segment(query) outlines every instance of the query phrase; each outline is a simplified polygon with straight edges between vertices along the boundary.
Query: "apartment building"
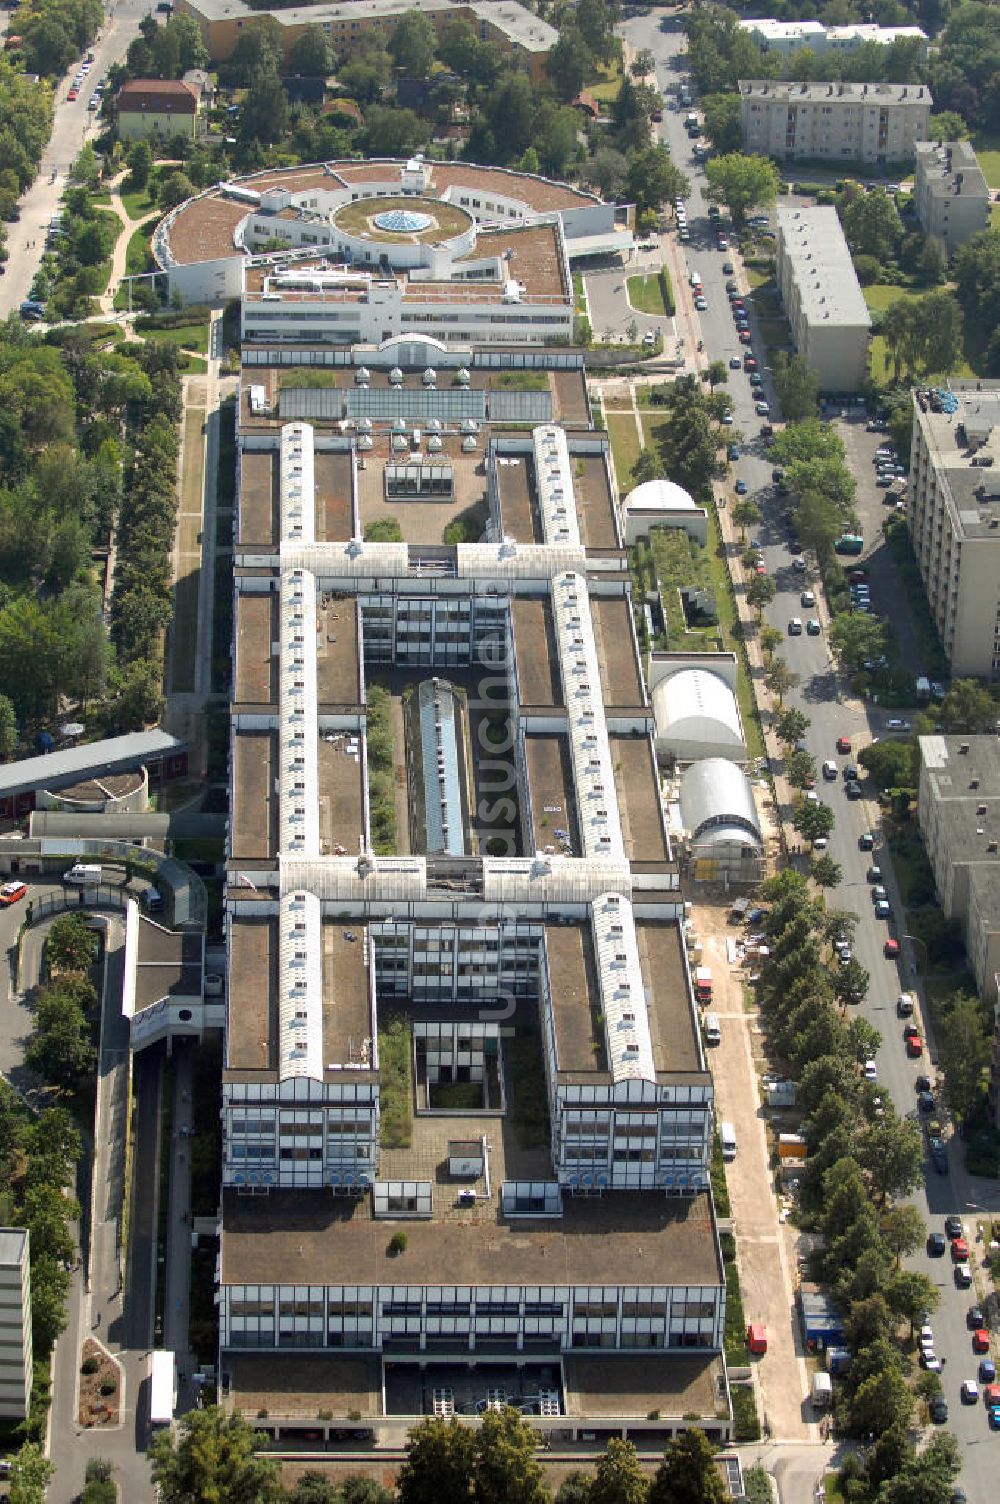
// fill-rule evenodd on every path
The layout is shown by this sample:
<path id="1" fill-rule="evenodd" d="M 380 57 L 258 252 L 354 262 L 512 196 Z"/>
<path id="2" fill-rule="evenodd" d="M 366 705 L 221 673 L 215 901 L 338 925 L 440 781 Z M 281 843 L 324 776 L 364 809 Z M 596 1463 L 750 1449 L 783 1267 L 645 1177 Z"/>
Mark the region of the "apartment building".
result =
<path id="1" fill-rule="evenodd" d="M 920 765 L 918 811 L 920 827 L 943 913 L 962 924 L 968 958 L 982 997 L 995 1000 L 1000 969 L 1000 736 L 978 735 L 965 738 L 954 736 L 919 737 Z M 1000 1123 L 1000 1010 L 992 1053 L 991 1096 L 996 1120 Z"/>
<path id="2" fill-rule="evenodd" d="M 16 1419 L 23 1419 L 28 1413 L 32 1382 L 32 1351 L 29 1234 L 25 1229 L 0 1228 L 0 1416 Z"/>
<path id="3" fill-rule="evenodd" d="M 249 6 L 244 0 L 177 0 L 176 12 L 191 16 L 197 23 L 213 64 L 230 58 L 243 31 L 264 19 L 281 27 L 284 58 L 286 62 L 298 38 L 309 27 L 320 25 L 337 57 L 349 57 L 370 32 L 376 28 L 390 38 L 401 15 L 416 9 L 427 16 L 438 31 L 457 20 L 467 21 L 481 40 L 491 42 L 505 55 L 517 57 L 535 79 L 543 78 L 548 54 L 558 39 L 558 31 L 516 0 L 364 0 L 343 0 L 339 3 L 270 9 Z"/>
<path id="4" fill-rule="evenodd" d="M 858 392 L 867 378 L 871 321 L 836 210 L 831 207 L 799 208 L 778 207 L 777 214 L 777 280 L 799 356 L 817 373 L 822 391 L 832 393 Z"/>
<path id="5" fill-rule="evenodd" d="M 953 382 L 948 389 L 914 391 L 909 500 L 911 536 L 929 604 L 953 674 L 996 679 L 1000 672 L 1000 382 Z"/>
<path id="6" fill-rule="evenodd" d="M 287 347 L 253 345 L 240 401 L 227 937 L 227 1021 L 223 1087 L 224 1155 L 219 1293 L 222 1396 L 283 1436 L 355 1426 L 368 1435 L 424 1413 L 471 1414 L 510 1401 L 560 1436 L 641 1434 L 656 1444 L 696 1420 L 719 1440 L 729 1435 L 730 1413 L 721 1353 L 726 1290 L 709 1186 L 714 1096 L 696 1016 L 678 870 L 666 825 L 606 440 L 589 430 L 583 369 L 573 352 L 479 351 L 470 370 L 438 340 L 410 334 L 361 367 L 350 351 L 301 349 L 330 363 L 331 389 L 295 388 Z M 442 545 L 442 528 L 474 508 L 483 521 L 480 541 Z M 534 389 L 504 391 L 501 363 L 538 371 Z M 365 533 L 391 510 L 404 540 L 374 543 Z M 490 416 L 497 397 L 517 398 L 519 429 Z M 395 837 L 384 837 L 387 799 L 395 811 Z"/>
<path id="7" fill-rule="evenodd" d="M 768 80 L 740 80 L 742 141 L 746 151 L 771 156 L 779 160 L 824 159 L 836 162 L 881 165 L 912 162 L 916 141 L 926 139 L 933 100 L 926 86 L 913 84 L 788 82 Z"/>
<path id="8" fill-rule="evenodd" d="M 783 21 L 766 18 L 740 19 L 739 24 L 764 52 L 785 56 L 807 49 L 818 56 L 851 53 L 863 45 L 872 44 L 888 47 L 898 40 L 917 40 L 920 45 L 920 57 L 926 57 L 928 38 L 921 28 L 913 26 L 881 27 L 870 22 L 828 27 L 815 20 Z"/>
<path id="9" fill-rule="evenodd" d="M 924 233 L 939 240 L 949 255 L 975 234 L 988 227 L 990 218 L 990 191 L 971 144 L 967 141 L 917 142 L 914 200 L 919 222 Z"/>

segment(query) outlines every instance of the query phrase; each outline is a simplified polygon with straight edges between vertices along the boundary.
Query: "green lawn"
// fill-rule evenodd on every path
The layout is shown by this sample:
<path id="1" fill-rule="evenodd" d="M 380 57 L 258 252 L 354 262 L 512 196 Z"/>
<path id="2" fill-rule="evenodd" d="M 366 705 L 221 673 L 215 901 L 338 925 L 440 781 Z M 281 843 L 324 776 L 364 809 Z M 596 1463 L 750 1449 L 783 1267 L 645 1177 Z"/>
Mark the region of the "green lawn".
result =
<path id="1" fill-rule="evenodd" d="M 153 216 L 133 231 L 130 237 L 126 253 L 126 275 L 136 275 L 151 269 L 153 264 L 150 248 L 150 236 L 158 220 Z"/>
<path id="2" fill-rule="evenodd" d="M 209 325 L 201 322 L 166 329 L 136 330 L 145 341 L 160 344 L 169 344 L 207 356 Z"/>
<path id="3" fill-rule="evenodd" d="M 607 104 L 617 97 L 622 81 L 622 70 L 620 61 L 616 59 L 611 65 L 599 67 L 595 77 L 587 81 L 585 85 L 585 90 L 593 95 L 598 101 Z"/>
<path id="4" fill-rule="evenodd" d="M 972 140 L 979 164 L 989 186 L 993 189 L 1000 189 L 1000 135 L 980 132 Z"/>
<path id="5" fill-rule="evenodd" d="M 120 194 L 122 202 L 132 221 L 143 219 L 159 208 L 156 201 L 151 197 L 147 188 L 139 191 L 127 191 Z"/>
<path id="6" fill-rule="evenodd" d="M 888 284 L 880 284 L 876 283 L 862 288 L 864 296 L 870 309 L 883 311 L 900 298 L 912 299 L 923 295 L 928 289 L 917 291 Z"/>
<path id="7" fill-rule="evenodd" d="M 628 277 L 628 297 L 632 307 L 638 311 L 655 316 L 665 316 L 668 311 L 665 304 L 661 279 L 658 274 Z"/>
<path id="8" fill-rule="evenodd" d="M 607 422 L 619 491 L 624 495 L 632 488 L 631 470 L 640 453 L 640 442 L 633 414 L 630 410 L 626 412 L 607 411 Z"/>

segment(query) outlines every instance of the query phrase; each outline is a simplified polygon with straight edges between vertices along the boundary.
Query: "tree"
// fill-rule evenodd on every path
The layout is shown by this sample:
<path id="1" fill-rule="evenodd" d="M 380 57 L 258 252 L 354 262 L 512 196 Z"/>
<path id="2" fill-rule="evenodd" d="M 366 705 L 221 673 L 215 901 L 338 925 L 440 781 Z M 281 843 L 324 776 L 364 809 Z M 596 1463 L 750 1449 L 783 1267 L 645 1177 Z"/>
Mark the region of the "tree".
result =
<path id="1" fill-rule="evenodd" d="M 413 110 L 374 106 L 366 113 L 364 136 L 364 148 L 373 156 L 396 156 L 410 152 L 426 144 L 431 128 L 430 123 L 418 116 Z"/>
<path id="2" fill-rule="evenodd" d="M 888 740 L 870 743 L 858 753 L 859 762 L 869 773 L 877 788 L 884 792 L 896 789 L 912 789 L 916 788 L 917 768 L 917 751 L 915 742 L 906 740 Z"/>
<path id="3" fill-rule="evenodd" d="M 707 197 L 716 202 L 725 202 L 737 227 L 741 227 L 749 209 L 769 206 L 775 201 L 780 187 L 780 178 L 776 167 L 768 158 L 736 152 L 710 158 L 705 165 L 709 185 Z"/>
<path id="4" fill-rule="evenodd" d="M 160 178 L 157 193 L 158 202 L 163 209 L 169 209 L 175 207 L 193 195 L 195 191 L 193 184 L 186 174 L 179 170 L 174 170 Z"/>
<path id="5" fill-rule="evenodd" d="M 885 1110 L 883 1115 L 870 1124 L 859 1145 L 859 1160 L 867 1172 L 880 1205 L 884 1206 L 888 1198 L 907 1194 L 915 1189 L 923 1180 L 923 1144 L 920 1130 L 916 1123 L 900 1119 L 891 1111 Z"/>
<path id="6" fill-rule="evenodd" d="M 40 1444 L 28 1441 L 24 1443 L 12 1461 L 9 1495 L 10 1504 L 44 1504 L 48 1484 L 54 1472 L 54 1467 L 47 1459 Z"/>
<path id="7" fill-rule="evenodd" d="M 300 33 L 292 47 L 289 60 L 290 66 L 293 73 L 311 77 L 326 77 L 331 71 L 332 56 L 329 42 L 321 26 L 314 24 L 308 26 Z"/>
<path id="8" fill-rule="evenodd" d="M 960 1473 L 961 1457 L 956 1439 L 948 1432 L 938 1432 L 920 1454 L 914 1454 L 900 1472 L 885 1481 L 879 1493 L 879 1504 L 949 1504 L 954 1496 L 954 1485 Z"/>
<path id="9" fill-rule="evenodd" d="M 644 446 L 630 471 L 633 484 L 638 485 L 664 476 L 664 467 L 657 451 Z"/>
<path id="10" fill-rule="evenodd" d="M 886 624 L 874 616 L 859 612 L 837 612 L 832 621 L 827 634 L 831 649 L 839 665 L 845 672 L 856 673 L 867 661 L 876 661 L 885 654 L 888 638 Z"/>
<path id="11" fill-rule="evenodd" d="M 870 192 L 861 194 L 839 209 L 845 236 L 852 251 L 874 257 L 882 263 L 895 253 L 903 238 L 903 226 L 893 197 L 879 187 Z"/>
<path id="12" fill-rule="evenodd" d="M 824 888 L 832 888 L 838 886 L 843 878 L 843 869 L 829 854 L 825 853 L 819 857 L 812 860 L 810 870 L 813 880 L 820 886 Z"/>
<path id="13" fill-rule="evenodd" d="M 239 121 L 239 139 L 245 148 L 255 145 L 268 146 L 280 140 L 288 129 L 288 98 L 277 72 L 260 72 L 253 76 L 250 88 L 242 103 Z"/>
<path id="14" fill-rule="evenodd" d="M 555 1497 L 554 1504 L 589 1504 L 591 1479 L 583 1470 L 575 1469 L 564 1478 Z"/>
<path id="15" fill-rule="evenodd" d="M 438 1504 L 447 1499 L 463 1499 L 468 1496 L 473 1475 L 474 1455 L 472 1432 L 453 1417 L 448 1421 L 435 1417 L 428 1418 L 409 1430 L 405 1458 L 400 1468 L 396 1485 L 399 1504 Z"/>
<path id="16" fill-rule="evenodd" d="M 648 209 L 657 210 L 664 204 L 678 198 L 686 197 L 690 188 L 689 181 L 683 172 L 674 164 L 666 147 L 661 144 L 636 153 L 629 165 L 627 181 L 627 192 L 636 204 L 638 213 Z"/>
<path id="17" fill-rule="evenodd" d="M 704 376 L 713 392 L 715 387 L 728 382 L 728 368 L 724 360 L 718 359 L 712 361 L 706 369 Z"/>
<path id="18" fill-rule="evenodd" d="M 96 959 L 99 946 L 97 933 L 90 928 L 86 916 L 78 913 L 67 913 L 59 916 L 52 922 L 45 941 L 45 961 L 50 972 L 86 972 Z"/>
<path id="19" fill-rule="evenodd" d="M 846 1005 L 858 1006 L 863 1002 L 867 994 L 871 976 L 853 955 L 846 965 L 838 966 L 835 977 L 836 996 Z"/>
<path id="20" fill-rule="evenodd" d="M 715 1464 L 712 1448 L 703 1431 L 696 1427 L 682 1432 L 667 1444 L 664 1457 L 651 1483 L 648 1496 L 648 1504 L 724 1504 L 727 1495 L 720 1471 Z"/>
<path id="21" fill-rule="evenodd" d="M 227 1416 L 216 1406 L 188 1412 L 178 1423 L 177 1434 L 166 1430 L 154 1438 L 150 1448 L 152 1476 L 159 1504 L 189 1504 L 196 1499 L 228 1500 L 235 1504 L 276 1504 L 281 1497 L 278 1463 L 257 1455 L 257 1449 L 263 1439 L 238 1411 Z M 436 1497 L 436 1502 L 448 1495 L 442 1491 Z"/>
<path id="22" fill-rule="evenodd" d="M 289 1504 L 341 1504 L 342 1496 L 331 1480 L 320 1471 L 310 1470 L 301 1475 L 287 1497 Z"/>
<path id="23" fill-rule="evenodd" d="M 147 186 L 153 162 L 153 152 L 148 140 L 140 139 L 131 144 L 126 154 L 126 162 L 129 170 L 130 186 L 134 191 L 140 191 Z"/>
<path id="24" fill-rule="evenodd" d="M 959 994 L 937 1023 L 936 1029 L 939 1057 L 939 1070 L 944 1082 L 944 1094 L 949 1107 L 959 1120 L 967 1119 L 980 1099 L 983 1087 L 983 1073 L 988 1060 L 989 1048 L 982 1009 L 977 1000 Z"/>
<path id="25" fill-rule="evenodd" d="M 791 356 L 780 350 L 774 354 L 773 375 L 775 389 L 784 419 L 789 422 L 798 421 L 816 415 L 819 390 L 819 379 L 815 371 L 796 355 Z"/>
<path id="26" fill-rule="evenodd" d="M 747 528 L 754 526 L 761 521 L 761 512 L 756 503 L 749 496 L 739 497 L 733 506 L 731 513 L 733 523 L 741 529 L 741 539 L 745 541 Z"/>
<path id="27" fill-rule="evenodd" d="M 542 1468 L 537 1459 L 537 1436 L 530 1424 L 510 1405 L 501 1411 L 484 1414 L 479 1430 L 473 1434 L 474 1471 L 472 1492 L 474 1504 L 549 1504 L 550 1497 L 543 1480 Z M 441 1492 L 435 1498 L 461 1497 Z"/>
<path id="28" fill-rule="evenodd" d="M 759 622 L 764 607 L 772 602 L 776 593 L 775 582 L 771 576 L 755 574 L 747 584 L 746 593 L 746 599 L 749 606 L 756 610 Z"/>
<path id="29" fill-rule="evenodd" d="M 564 100 L 571 100 L 579 94 L 588 76 L 593 72 L 594 64 L 593 55 L 576 28 L 570 24 L 562 30 L 558 40 L 549 53 L 546 65 L 546 69 L 559 97 Z"/>
<path id="30" fill-rule="evenodd" d="M 961 679 L 953 681 L 941 704 L 938 725 L 942 733 L 965 735 L 994 732 L 1000 715 L 1000 708 L 987 687 L 974 680 Z"/>
<path id="31" fill-rule="evenodd" d="M 34 1030 L 25 1050 L 25 1062 L 47 1084 L 70 1093 L 77 1092 L 93 1071 L 95 1055 L 86 1018 L 77 997 L 65 983 L 51 984 L 39 993 L 35 1005 Z"/>
<path id="32" fill-rule="evenodd" d="M 794 707 L 790 707 L 785 709 L 776 722 L 775 730 L 781 744 L 786 747 L 795 747 L 805 735 L 811 723 L 810 718 L 799 709 Z"/>
<path id="33" fill-rule="evenodd" d="M 7 695 L 0 693 L 0 760 L 7 761 L 14 757 L 18 746 L 18 736 L 16 715 L 13 704 Z"/>
<path id="34" fill-rule="evenodd" d="M 758 636 L 762 651 L 768 660 L 772 659 L 775 652 L 784 640 L 784 635 L 779 628 L 766 623 L 760 627 Z"/>
<path id="35" fill-rule="evenodd" d="M 605 147 L 598 150 L 585 166 L 584 170 L 589 180 L 598 190 L 602 198 L 609 200 L 616 200 L 624 194 L 628 172 L 628 163 L 622 152 L 609 147 Z"/>
<path id="36" fill-rule="evenodd" d="M 788 757 L 786 764 L 786 775 L 791 786 L 798 789 L 803 789 L 815 782 L 816 764 L 812 755 L 804 748 L 794 750 Z"/>
<path id="37" fill-rule="evenodd" d="M 791 689 L 797 686 L 800 677 L 797 673 L 790 669 L 784 659 L 775 657 L 765 670 L 764 683 L 771 694 L 777 699 L 779 708 L 782 704 L 784 695 Z"/>
<path id="38" fill-rule="evenodd" d="M 912 1332 L 916 1325 L 926 1319 L 924 1313 L 933 1311 L 939 1303 L 939 1290 L 930 1278 L 922 1272 L 898 1267 L 884 1286 L 885 1299 L 894 1315 L 909 1322 Z M 914 1210 L 905 1206 L 902 1210 Z M 924 1230 L 921 1226 L 921 1241 Z"/>
<path id="39" fill-rule="evenodd" d="M 645 1504 L 650 1485 L 639 1464 L 634 1445 L 628 1441 L 612 1438 L 597 1462 L 594 1477 L 589 1489 L 588 1504 Z"/>
<path id="40" fill-rule="evenodd" d="M 633 77 L 639 79 L 655 73 L 656 63 L 655 56 L 650 48 L 638 49 L 634 56 L 629 70 Z"/>
<path id="41" fill-rule="evenodd" d="M 424 13 L 416 10 L 408 10 L 400 16 L 389 43 L 388 50 L 397 67 L 406 77 L 421 79 L 428 77 L 433 62 L 437 43 L 434 25 Z"/>
<path id="42" fill-rule="evenodd" d="M 835 821 L 834 812 L 830 806 L 821 802 L 815 802 L 808 800 L 801 800 L 796 806 L 792 822 L 794 827 L 803 837 L 811 842 L 828 837 L 834 826 Z"/>
<path id="43" fill-rule="evenodd" d="M 717 153 L 724 154 L 734 154 L 739 152 L 741 141 L 741 103 L 739 94 L 734 92 L 708 94 L 701 102 L 705 131 Z"/>
<path id="44" fill-rule="evenodd" d="M 895 1258 L 898 1265 L 902 1257 L 913 1253 L 922 1244 L 926 1231 L 926 1225 L 920 1211 L 913 1205 L 901 1202 L 888 1208 L 881 1217 L 881 1228 L 883 1238 Z"/>

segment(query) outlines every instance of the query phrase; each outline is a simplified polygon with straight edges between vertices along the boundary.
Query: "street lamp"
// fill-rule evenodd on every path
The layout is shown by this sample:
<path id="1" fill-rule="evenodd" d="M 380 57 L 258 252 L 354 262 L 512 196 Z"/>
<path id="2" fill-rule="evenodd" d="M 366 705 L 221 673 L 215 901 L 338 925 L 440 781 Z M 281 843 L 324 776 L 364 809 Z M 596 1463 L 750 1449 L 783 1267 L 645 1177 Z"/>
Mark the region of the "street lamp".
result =
<path id="1" fill-rule="evenodd" d="M 929 971 L 929 954 L 927 944 L 923 939 L 908 932 L 902 934 L 902 939 L 921 946 L 923 953 L 923 959 L 924 975 Z"/>

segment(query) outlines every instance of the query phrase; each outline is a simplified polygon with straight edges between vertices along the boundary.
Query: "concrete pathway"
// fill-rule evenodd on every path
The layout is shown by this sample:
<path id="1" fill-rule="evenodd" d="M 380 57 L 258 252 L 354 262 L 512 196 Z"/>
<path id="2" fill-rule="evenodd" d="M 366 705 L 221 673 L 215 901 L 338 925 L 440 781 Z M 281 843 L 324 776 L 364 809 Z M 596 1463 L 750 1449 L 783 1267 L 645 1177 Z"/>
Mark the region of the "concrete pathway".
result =
<path id="1" fill-rule="evenodd" d="M 99 300 L 101 312 L 109 316 L 115 314 L 114 299 L 126 271 L 128 249 L 132 234 L 139 221 L 132 220 L 121 197 L 120 188 L 126 174 L 122 173 L 109 184 L 111 201 L 110 208 L 121 224 L 123 233 L 119 233 L 113 252 L 112 265 L 107 288 Z"/>

